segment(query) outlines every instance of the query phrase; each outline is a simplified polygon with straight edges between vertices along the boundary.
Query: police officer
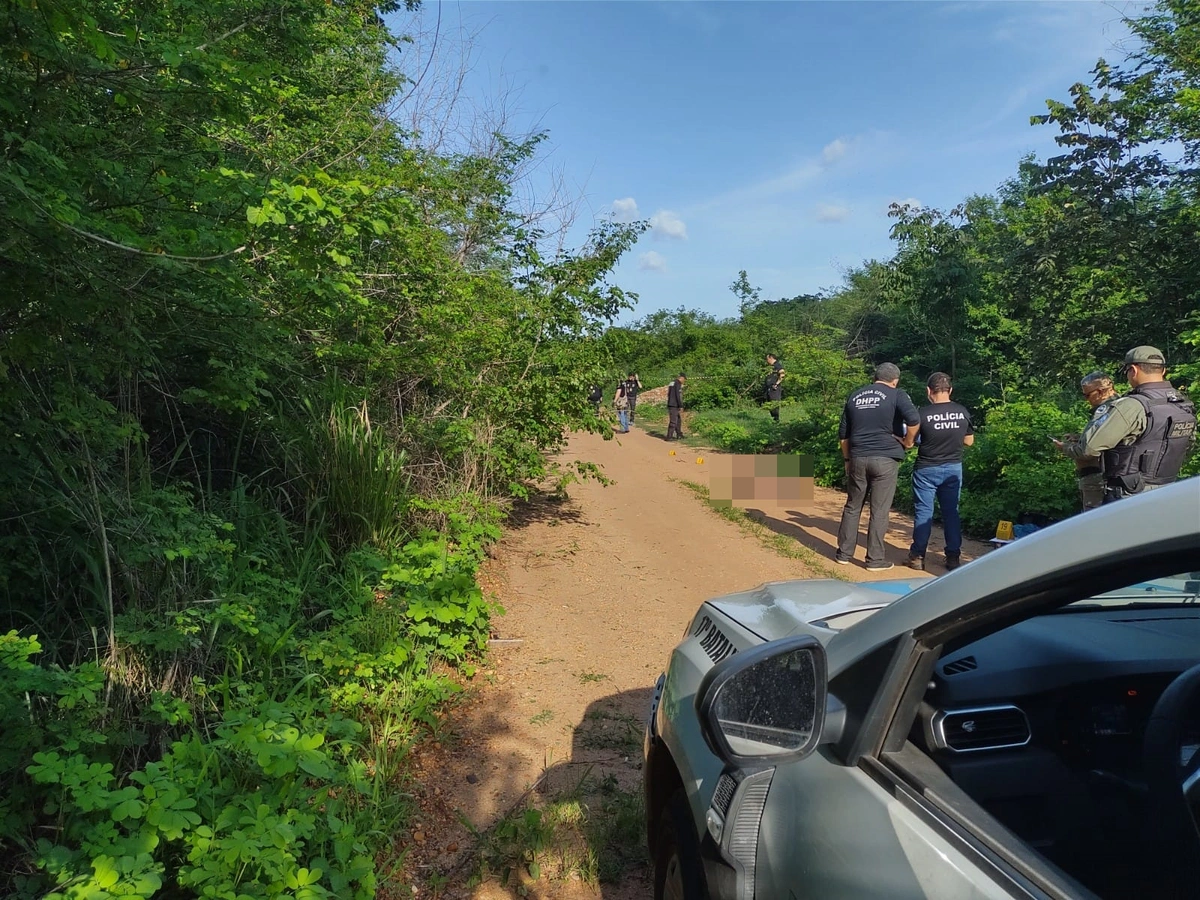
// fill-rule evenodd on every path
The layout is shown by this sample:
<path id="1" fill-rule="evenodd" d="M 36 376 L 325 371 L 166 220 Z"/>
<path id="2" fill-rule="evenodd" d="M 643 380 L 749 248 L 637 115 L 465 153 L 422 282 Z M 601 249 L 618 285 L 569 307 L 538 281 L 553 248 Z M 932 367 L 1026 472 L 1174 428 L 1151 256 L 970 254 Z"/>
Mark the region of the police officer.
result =
<path id="1" fill-rule="evenodd" d="M 782 382 L 786 374 L 782 364 L 773 353 L 766 353 L 766 363 L 770 367 L 770 371 L 765 380 L 763 391 L 763 397 L 766 402 L 771 404 L 770 414 L 776 423 L 780 421 L 779 402 L 782 398 Z"/>
<path id="2" fill-rule="evenodd" d="M 682 392 L 687 376 L 681 372 L 668 388 L 667 403 L 669 422 L 666 437 L 668 441 L 682 438 L 681 424 Z"/>
<path id="3" fill-rule="evenodd" d="M 624 389 L 628 404 L 628 420 L 630 425 L 634 424 L 636 410 L 637 398 L 638 394 L 643 388 L 638 374 L 630 372 L 624 383 Z"/>
<path id="4" fill-rule="evenodd" d="M 894 564 L 885 558 L 890 509 L 895 492 L 899 467 L 905 456 L 905 449 L 913 446 L 919 431 L 920 415 L 906 392 L 898 388 L 900 370 L 894 363 L 881 363 L 875 370 L 874 383 L 853 391 L 846 400 L 839 426 L 838 436 L 845 463 L 847 496 L 838 531 L 838 547 L 834 559 L 840 566 L 849 564 L 855 552 L 863 506 L 869 500 L 870 510 L 866 555 L 866 569 L 880 571 L 892 568 Z"/>
<path id="5" fill-rule="evenodd" d="M 1103 504 L 1106 486 L 1101 457 L 1085 455 L 1078 435 L 1067 435 L 1060 441 L 1053 441 L 1063 453 L 1075 461 L 1077 483 L 1084 512 Z M 1107 415 L 1113 401 L 1117 397 L 1112 380 L 1105 372 L 1095 371 L 1084 376 L 1080 383 L 1081 393 L 1093 410 L 1092 417 L 1093 422 Z"/>
<path id="6" fill-rule="evenodd" d="M 1129 393 L 1112 401 L 1106 414 L 1092 420 L 1078 442 L 1085 456 L 1102 456 L 1106 487 L 1105 502 L 1110 502 L 1174 482 L 1195 438 L 1196 420 L 1194 404 L 1175 390 L 1165 378 L 1166 366 L 1164 354 L 1156 348 L 1142 344 L 1126 354 L 1122 370 L 1131 386 Z"/>

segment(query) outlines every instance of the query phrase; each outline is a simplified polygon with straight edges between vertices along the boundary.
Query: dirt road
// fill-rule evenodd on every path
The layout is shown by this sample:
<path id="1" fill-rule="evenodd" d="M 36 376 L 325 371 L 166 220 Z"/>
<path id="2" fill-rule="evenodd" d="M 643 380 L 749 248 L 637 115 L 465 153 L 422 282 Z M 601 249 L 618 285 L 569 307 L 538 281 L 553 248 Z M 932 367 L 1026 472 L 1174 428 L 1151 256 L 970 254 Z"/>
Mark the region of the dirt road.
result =
<path id="1" fill-rule="evenodd" d="M 707 483 L 706 464 L 696 464 L 697 452 L 636 429 L 609 442 L 593 434 L 573 437 L 563 458 L 597 462 L 614 484 L 574 484 L 565 503 L 542 500 L 523 509 L 482 574 L 484 589 L 495 593 L 507 612 L 495 620 L 491 667 L 476 677 L 446 724 L 445 737 L 417 754 L 418 799 L 423 810 L 408 834 L 412 872 L 453 872 L 439 896 L 491 900 L 519 895 L 490 881 L 470 889 L 461 884 L 474 865 L 465 856 L 481 843 L 468 828 L 483 831 L 529 799 L 531 786 L 540 796 L 559 796 L 586 776 L 633 794 L 640 780 L 640 727 L 652 685 L 698 605 L 708 597 L 773 580 L 831 575 L 856 580 L 902 577 L 931 577 L 942 570 L 935 564 L 927 576 L 903 567 L 912 523 L 895 513 L 888 537 L 893 570 L 879 574 L 862 568 L 863 548 L 852 566 L 832 566 L 834 539 L 845 495 L 818 488 L 815 506 L 804 510 L 772 510 L 760 521 L 815 551 L 810 562 L 784 556 L 706 506 L 682 481 Z M 616 882 L 593 889 L 578 879 L 542 879 L 524 886 L 524 897 L 629 900 L 650 895 L 644 866 L 630 863 Z M 940 560 L 941 531 L 935 531 L 928 560 Z M 964 546 L 967 560 L 984 551 L 981 545 Z M 427 887 L 418 883 L 413 896 L 431 896 Z"/>

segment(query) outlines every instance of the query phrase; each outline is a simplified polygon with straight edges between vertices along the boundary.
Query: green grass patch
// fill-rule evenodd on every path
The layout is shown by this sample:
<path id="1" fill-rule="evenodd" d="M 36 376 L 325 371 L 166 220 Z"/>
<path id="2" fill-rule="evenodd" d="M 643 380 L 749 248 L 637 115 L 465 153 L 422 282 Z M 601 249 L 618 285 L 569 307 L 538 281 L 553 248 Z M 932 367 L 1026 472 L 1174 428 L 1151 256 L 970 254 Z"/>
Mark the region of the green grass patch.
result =
<path id="1" fill-rule="evenodd" d="M 793 539 L 775 532 L 744 510 L 736 507 L 719 504 L 711 500 L 708 488 L 698 483 L 683 479 L 671 478 L 697 496 L 712 511 L 726 520 L 736 523 L 743 532 L 753 537 L 765 546 L 783 556 L 802 561 L 813 571 L 814 575 L 846 581 L 851 580 L 847 575 L 829 567 L 823 558 L 811 549 L 799 544 Z"/>

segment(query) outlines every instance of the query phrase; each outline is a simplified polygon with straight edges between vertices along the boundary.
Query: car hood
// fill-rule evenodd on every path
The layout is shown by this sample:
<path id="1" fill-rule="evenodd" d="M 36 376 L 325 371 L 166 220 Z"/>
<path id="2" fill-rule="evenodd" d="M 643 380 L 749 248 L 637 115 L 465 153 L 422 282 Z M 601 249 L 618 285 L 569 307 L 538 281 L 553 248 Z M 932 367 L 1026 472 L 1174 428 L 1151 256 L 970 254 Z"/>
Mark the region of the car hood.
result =
<path id="1" fill-rule="evenodd" d="M 767 583 L 751 590 L 727 595 L 710 600 L 710 604 L 764 641 L 777 640 L 799 632 L 814 633 L 813 625 L 830 636 L 845 626 L 837 623 L 842 616 L 847 624 L 857 622 L 875 610 L 884 607 L 926 583 L 927 579 L 878 581 L 867 583 L 852 583 L 829 579 L 818 580 L 798 580 Z"/>

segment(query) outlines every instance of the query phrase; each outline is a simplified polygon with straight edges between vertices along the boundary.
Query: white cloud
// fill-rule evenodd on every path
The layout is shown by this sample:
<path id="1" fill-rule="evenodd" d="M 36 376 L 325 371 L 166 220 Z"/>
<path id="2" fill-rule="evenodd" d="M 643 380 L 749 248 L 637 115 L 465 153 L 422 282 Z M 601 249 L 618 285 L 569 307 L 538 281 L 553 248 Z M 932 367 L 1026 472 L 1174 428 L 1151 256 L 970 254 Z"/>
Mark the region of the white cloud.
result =
<path id="1" fill-rule="evenodd" d="M 655 236 L 672 239 L 686 240 L 688 236 L 686 226 L 682 219 L 675 212 L 667 210 L 660 210 L 650 217 L 650 224 L 652 232 Z"/>
<path id="2" fill-rule="evenodd" d="M 667 269 L 667 260 L 660 254 L 654 251 L 648 251 L 640 256 L 638 262 L 638 268 L 643 271 L 650 271 L 665 272 Z"/>
<path id="3" fill-rule="evenodd" d="M 847 207 L 843 205 L 831 204 L 822 204 L 817 207 L 816 216 L 818 222 L 827 223 L 835 223 L 842 222 L 848 219 L 851 214 L 851 210 Z"/>
<path id="4" fill-rule="evenodd" d="M 761 204 L 779 201 L 787 195 L 798 192 L 815 182 L 820 182 L 833 177 L 830 171 L 835 164 L 850 155 L 852 150 L 861 152 L 865 149 L 869 151 L 872 145 L 886 145 L 892 138 L 885 132 L 872 132 L 867 134 L 835 139 L 824 146 L 820 152 L 799 160 L 783 171 L 759 181 L 735 187 L 687 209 L 688 214 L 724 209 L 743 209 Z"/>
<path id="5" fill-rule="evenodd" d="M 740 210 L 764 202 L 773 202 L 804 187 L 822 174 L 824 168 L 819 164 L 811 160 L 798 163 L 782 173 L 757 182 L 732 189 L 699 204 L 693 208 L 693 212 L 735 209 Z"/>
<path id="6" fill-rule="evenodd" d="M 831 165 L 845 156 L 849 148 L 848 144 L 843 138 L 838 138 L 826 145 L 823 149 L 821 155 L 822 160 L 825 165 Z"/>
<path id="7" fill-rule="evenodd" d="M 626 223 L 636 221 L 639 216 L 638 206 L 636 200 L 631 197 L 614 200 L 612 204 L 612 212 L 616 221 Z"/>

